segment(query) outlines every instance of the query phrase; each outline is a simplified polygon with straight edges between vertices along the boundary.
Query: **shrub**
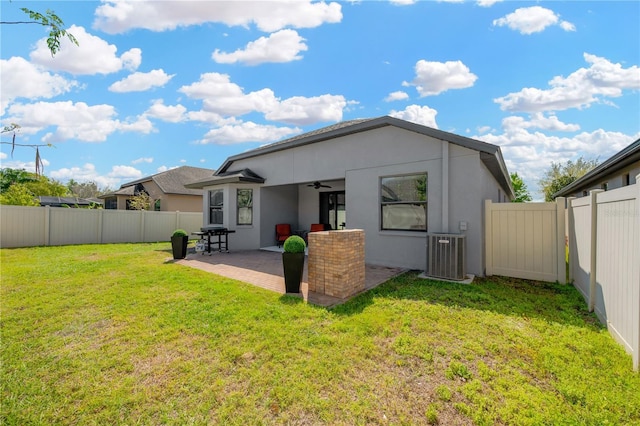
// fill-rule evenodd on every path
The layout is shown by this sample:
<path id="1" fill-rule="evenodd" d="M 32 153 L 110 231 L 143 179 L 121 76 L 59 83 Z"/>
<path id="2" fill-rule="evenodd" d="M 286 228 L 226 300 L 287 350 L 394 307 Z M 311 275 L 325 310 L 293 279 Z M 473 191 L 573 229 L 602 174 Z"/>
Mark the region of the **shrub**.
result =
<path id="1" fill-rule="evenodd" d="M 284 243 L 283 247 L 285 252 L 290 253 L 304 253 L 306 246 L 305 242 L 303 238 L 299 236 L 294 235 L 287 238 Z"/>
<path id="2" fill-rule="evenodd" d="M 181 236 L 183 237 L 188 235 L 186 231 L 182 229 L 177 229 L 173 232 L 172 236 L 174 237 Z"/>

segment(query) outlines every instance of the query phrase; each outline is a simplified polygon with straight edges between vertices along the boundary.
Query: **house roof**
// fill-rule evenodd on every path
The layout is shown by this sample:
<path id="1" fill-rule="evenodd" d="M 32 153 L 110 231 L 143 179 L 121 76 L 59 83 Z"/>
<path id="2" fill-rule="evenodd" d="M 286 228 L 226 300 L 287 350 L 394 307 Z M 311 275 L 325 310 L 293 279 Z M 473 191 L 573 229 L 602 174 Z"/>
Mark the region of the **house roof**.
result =
<path id="1" fill-rule="evenodd" d="M 261 177 L 249 169 L 244 169 L 236 172 L 226 172 L 204 178 L 194 182 L 184 185 L 188 188 L 202 188 L 206 186 L 230 183 L 264 183 L 265 179 Z"/>
<path id="2" fill-rule="evenodd" d="M 445 141 L 480 152 L 480 158 L 505 191 L 513 198 L 514 194 L 511 182 L 500 148 L 495 145 L 461 136 L 425 126 L 388 116 L 383 116 L 376 118 L 351 120 L 339 123 L 293 137 L 229 157 L 218 170 L 215 175 L 221 175 L 229 171 L 234 162 L 240 160 L 332 139 L 388 126 L 392 126 L 404 129 Z"/>
<path id="3" fill-rule="evenodd" d="M 615 154 L 581 177 L 554 194 L 553 197 L 565 196 L 589 187 L 607 176 L 620 170 L 635 162 L 640 161 L 640 138 Z"/>
<path id="4" fill-rule="evenodd" d="M 214 175 L 215 170 L 188 166 L 182 166 L 136 180 L 121 185 L 120 189 L 112 193 L 101 196 L 101 198 L 117 195 L 122 195 L 131 196 L 135 195 L 135 189 L 136 185 L 152 181 L 156 183 L 161 190 L 166 194 L 193 195 L 202 195 L 201 190 L 191 187 L 186 187 L 185 183 L 193 182 L 201 179 L 209 178 Z"/>

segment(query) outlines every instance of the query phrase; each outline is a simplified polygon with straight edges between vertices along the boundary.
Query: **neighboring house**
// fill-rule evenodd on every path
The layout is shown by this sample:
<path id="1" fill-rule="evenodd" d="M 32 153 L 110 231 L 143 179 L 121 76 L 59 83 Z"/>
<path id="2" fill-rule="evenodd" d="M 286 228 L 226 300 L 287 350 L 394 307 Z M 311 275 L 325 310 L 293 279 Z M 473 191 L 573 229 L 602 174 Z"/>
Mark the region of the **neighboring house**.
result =
<path id="1" fill-rule="evenodd" d="M 97 199 L 86 199 L 74 197 L 41 196 L 37 196 L 38 200 L 41 206 L 62 207 L 69 207 L 73 208 L 80 207 L 85 207 L 83 208 L 91 207 L 96 205 L 103 206 L 103 200 Z"/>
<path id="2" fill-rule="evenodd" d="M 640 138 L 602 163 L 580 178 L 563 188 L 552 196 L 555 197 L 580 197 L 588 195 L 591 190 L 596 189 L 610 190 L 621 187 L 636 184 L 636 175 L 640 174 Z"/>
<path id="3" fill-rule="evenodd" d="M 183 166 L 123 184 L 118 191 L 99 196 L 104 200 L 105 209 L 111 209 L 130 210 L 130 199 L 142 193 L 148 194 L 153 201 L 151 210 L 164 211 L 202 212 L 202 190 L 184 187 L 185 183 L 211 176 L 216 170 L 184 166 Z"/>
<path id="4" fill-rule="evenodd" d="M 483 208 L 485 198 L 501 203 L 514 198 L 510 180 L 499 146 L 486 143 L 390 117 L 347 121 L 230 157 L 224 163 L 214 175 L 185 186 L 205 189 L 203 200 L 205 226 L 223 226 L 236 231 L 229 239 L 232 249 L 254 249 L 275 245 L 275 224 L 288 222 L 295 231 L 309 230 L 312 223 L 328 223 L 334 229 L 363 229 L 365 233 L 365 254 L 367 263 L 424 270 L 426 265 L 426 232 L 465 232 L 467 236 L 467 273 L 484 274 Z"/>

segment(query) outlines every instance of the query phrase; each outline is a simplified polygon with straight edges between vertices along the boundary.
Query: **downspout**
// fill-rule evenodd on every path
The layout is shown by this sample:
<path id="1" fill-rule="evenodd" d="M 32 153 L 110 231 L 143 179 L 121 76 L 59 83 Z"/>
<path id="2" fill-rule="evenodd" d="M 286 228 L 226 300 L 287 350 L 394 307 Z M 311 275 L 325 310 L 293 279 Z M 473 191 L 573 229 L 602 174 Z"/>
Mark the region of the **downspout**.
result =
<path id="1" fill-rule="evenodd" d="M 449 143 L 443 140 L 442 143 L 442 209 L 441 213 L 442 227 L 442 233 L 449 233 Z"/>

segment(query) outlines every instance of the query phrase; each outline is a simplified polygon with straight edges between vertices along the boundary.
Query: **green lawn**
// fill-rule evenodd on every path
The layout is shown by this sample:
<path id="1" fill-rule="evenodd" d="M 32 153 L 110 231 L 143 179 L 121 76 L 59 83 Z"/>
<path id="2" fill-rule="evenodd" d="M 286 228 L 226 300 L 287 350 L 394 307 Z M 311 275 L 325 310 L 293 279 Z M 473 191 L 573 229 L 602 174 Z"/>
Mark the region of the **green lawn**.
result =
<path id="1" fill-rule="evenodd" d="M 640 424 L 640 375 L 631 370 L 631 359 L 596 320 L 573 287 L 503 279 L 478 280 L 471 286 L 424 281 L 411 272 L 330 311 L 242 283 L 169 262 L 169 243 L 51 247 L 1 250 L 1 423 L 5 425 L 49 424 L 428 424 L 593 424 Z"/>

